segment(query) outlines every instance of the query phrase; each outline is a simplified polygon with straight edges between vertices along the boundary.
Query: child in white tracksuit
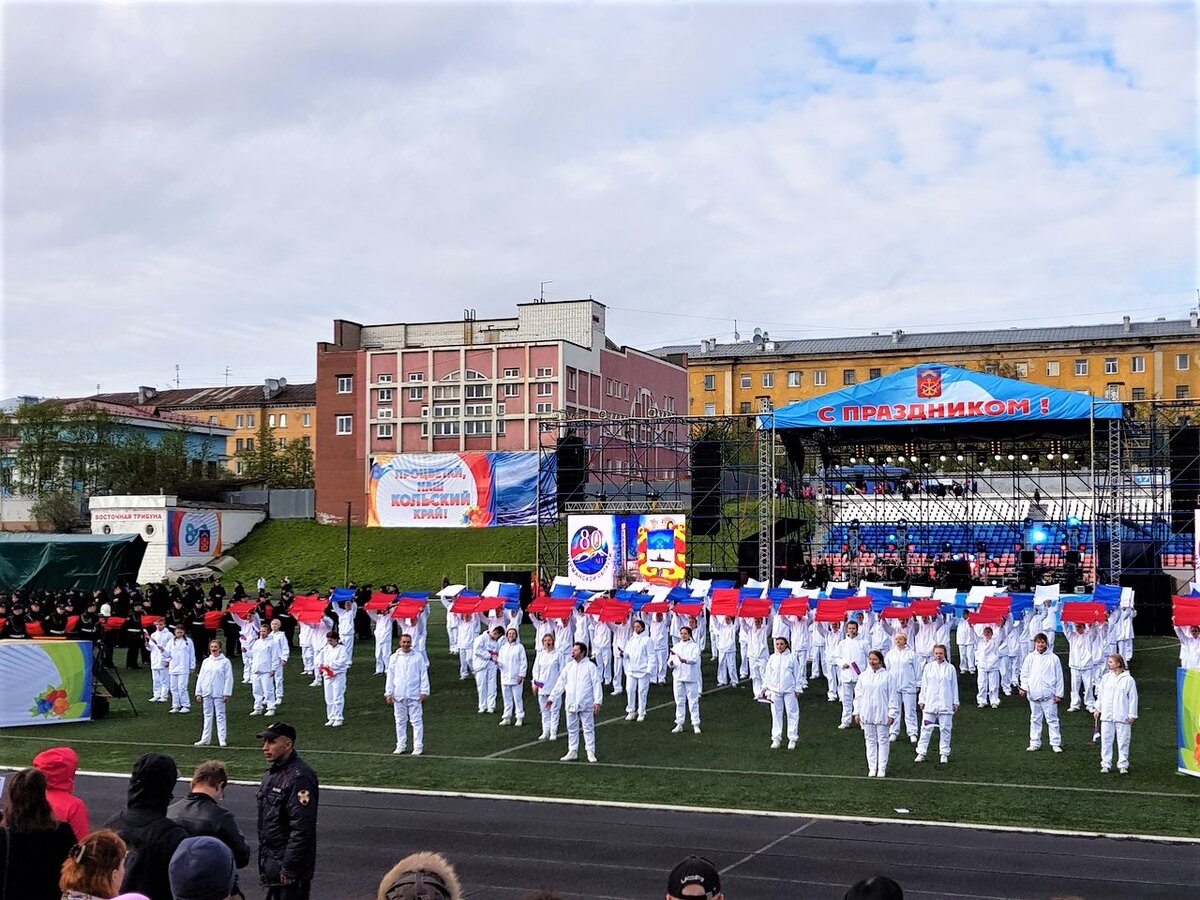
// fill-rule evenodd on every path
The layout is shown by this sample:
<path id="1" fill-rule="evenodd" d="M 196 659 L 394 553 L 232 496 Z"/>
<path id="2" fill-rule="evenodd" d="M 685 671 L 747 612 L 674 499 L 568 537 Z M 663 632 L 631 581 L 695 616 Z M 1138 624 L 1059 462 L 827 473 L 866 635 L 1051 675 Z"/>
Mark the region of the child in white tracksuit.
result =
<path id="1" fill-rule="evenodd" d="M 274 715 L 277 698 L 275 688 L 275 674 L 281 663 L 279 644 L 272 638 L 268 625 L 261 625 L 259 631 L 259 635 L 247 648 L 252 679 L 253 706 L 250 715 L 254 716 L 262 714 Z"/>
<path id="2" fill-rule="evenodd" d="M 923 668 L 920 682 L 918 703 L 922 716 L 922 728 L 917 746 L 916 762 L 924 761 L 932 736 L 933 729 L 938 727 L 940 734 L 940 763 L 947 763 L 949 759 L 954 716 L 959 706 L 957 671 L 947 659 L 945 646 L 938 644 L 933 647 L 933 657 Z"/>
<path id="3" fill-rule="evenodd" d="M 648 690 L 655 671 L 656 663 L 655 651 L 643 621 L 635 619 L 632 625 L 632 633 L 625 643 L 624 669 L 626 681 L 626 720 L 644 721 L 646 713 Z"/>
<path id="4" fill-rule="evenodd" d="M 1110 654 L 1106 661 L 1107 670 L 1099 682 L 1095 716 L 1100 721 L 1101 773 L 1109 773 L 1112 764 L 1113 744 L 1116 743 L 1118 773 L 1128 774 L 1131 727 L 1138 714 L 1138 695 L 1135 681 L 1126 669 L 1123 657 L 1118 654 Z"/>
<path id="5" fill-rule="evenodd" d="M 996 709 L 1000 704 L 1000 686 L 1001 644 L 991 625 L 971 625 L 970 635 L 977 672 L 977 704 L 980 709 L 989 705 Z"/>
<path id="6" fill-rule="evenodd" d="M 898 712 L 893 682 L 884 666 L 884 656 L 877 650 L 871 650 L 868 655 L 868 667 L 855 682 L 853 708 L 855 721 L 862 726 L 865 739 L 868 768 L 868 777 L 885 777 L 890 753 L 890 727 L 895 723 Z"/>
<path id="7" fill-rule="evenodd" d="M 504 631 L 499 625 L 489 631 L 483 632 L 475 638 L 472 649 L 472 666 L 477 687 L 479 713 L 494 713 L 496 702 L 499 643 Z"/>
<path id="8" fill-rule="evenodd" d="M 165 626 L 164 622 L 160 618 L 155 625 L 155 631 L 150 634 L 148 638 L 150 653 L 150 662 L 153 688 L 151 702 L 167 702 L 169 698 L 169 659 L 165 651 L 173 637 L 171 633 Z"/>
<path id="9" fill-rule="evenodd" d="M 195 695 L 203 710 L 203 724 L 202 735 L 195 745 L 202 746 L 210 743 L 215 720 L 217 738 L 220 746 L 227 746 L 227 727 L 226 704 L 232 693 L 234 682 L 232 664 L 221 652 L 222 648 L 220 642 L 212 641 L 209 645 L 210 654 L 201 665 L 196 685 Z"/>
<path id="10" fill-rule="evenodd" d="M 798 660 L 790 650 L 786 637 L 775 637 L 775 651 L 767 660 L 762 678 L 762 694 L 770 701 L 772 724 L 770 748 L 775 750 L 780 746 L 783 735 L 785 715 L 789 750 L 795 749 L 798 740 L 799 718 L 799 675 L 804 663 Z"/>
<path id="11" fill-rule="evenodd" d="M 701 733 L 699 699 L 702 681 L 699 646 L 692 638 L 692 632 L 689 626 L 683 625 L 680 629 L 679 641 L 672 647 L 669 656 L 668 665 L 673 671 L 673 689 L 676 707 L 674 734 L 682 732 L 686 716 L 690 715 L 695 734 Z"/>
<path id="12" fill-rule="evenodd" d="M 386 674 L 392 651 L 392 638 L 394 626 L 390 610 L 368 610 L 366 612 L 372 623 L 374 639 L 374 647 L 375 675 Z"/>
<path id="13" fill-rule="evenodd" d="M 346 673 L 350 665 L 348 649 L 341 643 L 339 632 L 331 631 L 327 636 L 327 645 L 316 655 L 315 663 L 324 683 L 324 694 L 328 718 L 325 725 L 339 728 L 344 722 L 344 702 L 346 687 Z"/>
<path id="14" fill-rule="evenodd" d="M 1037 751 L 1041 745 L 1042 720 L 1045 720 L 1051 746 L 1055 753 L 1061 752 L 1061 733 L 1057 705 L 1064 693 L 1063 674 L 1061 660 L 1049 649 L 1047 637 L 1039 633 L 1035 638 L 1034 649 L 1025 658 L 1022 664 L 1020 693 L 1028 698 L 1031 710 L 1029 751 Z"/>
<path id="15" fill-rule="evenodd" d="M 1064 633 L 1069 645 L 1069 655 L 1068 662 L 1071 674 L 1070 703 L 1068 712 L 1078 710 L 1082 705 L 1090 711 L 1094 709 L 1096 674 L 1102 663 L 1107 625 L 1076 623 L 1064 626 Z"/>
<path id="16" fill-rule="evenodd" d="M 733 616 L 723 616 L 713 626 L 713 643 L 718 662 L 717 671 L 717 684 L 737 686 L 739 682 L 736 655 L 736 649 L 738 641 L 737 624 Z"/>
<path id="17" fill-rule="evenodd" d="M 965 674 L 976 672 L 975 644 L 972 639 L 973 629 L 965 615 L 958 619 L 956 630 L 956 641 L 959 651 L 959 672 Z"/>
<path id="18" fill-rule="evenodd" d="M 899 632 L 893 636 L 893 647 L 884 657 L 886 669 L 891 679 L 896 699 L 896 711 L 889 733 L 889 742 L 894 741 L 898 738 L 902 725 L 901 718 L 911 743 L 916 743 L 920 730 L 920 723 L 917 713 L 917 692 L 920 675 L 919 661 L 915 653 L 908 645 L 907 633 Z"/>
<path id="19" fill-rule="evenodd" d="M 171 702 L 171 713 L 190 713 L 190 695 L 188 689 L 189 674 L 196 669 L 194 645 L 181 625 L 175 628 L 175 636 L 168 644 L 165 652 L 168 662 Z"/>
<path id="20" fill-rule="evenodd" d="M 501 644 L 498 653 L 498 669 L 503 701 L 503 712 L 500 726 L 506 726 L 515 721 L 515 727 L 523 726 L 524 714 L 523 686 L 528 670 L 528 657 L 525 647 L 517 641 L 518 631 L 514 626 L 507 629 L 505 643 Z"/>
<path id="21" fill-rule="evenodd" d="M 555 694 L 554 687 L 560 673 L 562 662 L 562 656 L 556 648 L 554 635 L 550 631 L 542 634 L 541 643 L 542 648 L 536 655 L 531 675 L 532 691 L 541 714 L 542 730 L 538 740 L 556 740 L 559 727 L 561 710 L 561 695 Z M 548 708 L 543 700 L 547 697 L 553 698 Z"/>

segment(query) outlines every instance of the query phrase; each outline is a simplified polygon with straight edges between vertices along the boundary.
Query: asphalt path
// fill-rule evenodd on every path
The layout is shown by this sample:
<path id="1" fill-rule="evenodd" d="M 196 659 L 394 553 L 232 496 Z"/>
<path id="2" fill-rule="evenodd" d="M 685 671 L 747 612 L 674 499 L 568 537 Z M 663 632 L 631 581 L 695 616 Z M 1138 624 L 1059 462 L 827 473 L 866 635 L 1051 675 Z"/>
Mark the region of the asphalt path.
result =
<path id="1" fill-rule="evenodd" d="M 630 899 L 664 897 L 667 872 L 691 852 L 709 857 L 722 871 L 723 886 L 728 900 L 781 900 L 785 898 L 841 898 L 851 882 L 876 874 L 887 874 L 901 883 L 908 898 L 1074 898 L 1108 900 L 1192 897 L 1200 880 L 1200 844 L 1054 835 L 913 824 L 871 824 L 852 821 L 430 795 L 325 790 L 320 797 L 319 855 L 312 899 L 373 898 L 380 878 L 400 857 L 423 848 L 442 852 L 453 862 L 470 898 L 521 898 L 539 889 L 551 889 L 566 897 Z M 125 779 L 80 775 L 76 789 L 89 805 L 94 826 L 124 806 Z M 255 849 L 255 788 L 230 784 L 225 799 Z M 242 875 L 247 900 L 261 899 L 253 863 Z M 181 781 L 175 797 L 187 792 Z"/>

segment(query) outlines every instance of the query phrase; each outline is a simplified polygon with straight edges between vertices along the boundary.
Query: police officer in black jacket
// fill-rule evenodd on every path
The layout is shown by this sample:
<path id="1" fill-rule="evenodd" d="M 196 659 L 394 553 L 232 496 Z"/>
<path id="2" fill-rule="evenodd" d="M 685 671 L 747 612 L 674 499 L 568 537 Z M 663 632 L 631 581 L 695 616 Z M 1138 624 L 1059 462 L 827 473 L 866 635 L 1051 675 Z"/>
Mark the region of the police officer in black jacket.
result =
<path id="1" fill-rule="evenodd" d="M 309 900 L 317 849 L 316 828 L 319 794 L 318 780 L 315 771 L 295 753 L 296 731 L 290 724 L 278 721 L 257 735 L 263 742 L 262 751 L 270 766 L 263 778 L 257 794 L 259 856 L 259 874 L 266 891 L 266 900 Z"/>

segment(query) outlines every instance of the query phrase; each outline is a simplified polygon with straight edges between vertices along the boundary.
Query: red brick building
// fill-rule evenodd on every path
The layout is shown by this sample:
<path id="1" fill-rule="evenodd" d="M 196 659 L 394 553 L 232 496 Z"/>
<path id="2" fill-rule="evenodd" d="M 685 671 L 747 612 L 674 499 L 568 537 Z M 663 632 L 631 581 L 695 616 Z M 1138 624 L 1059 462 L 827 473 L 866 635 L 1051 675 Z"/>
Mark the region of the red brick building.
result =
<path id="1" fill-rule="evenodd" d="M 363 523 L 370 462 L 378 454 L 536 449 L 539 445 L 538 420 L 560 414 L 568 419 L 678 414 L 687 400 L 687 369 L 643 351 L 618 346 L 606 337 L 604 304 L 589 300 L 520 303 L 512 318 L 477 320 L 469 309 L 461 321 L 367 325 L 335 319 L 333 341 L 317 345 L 316 515 L 319 521 L 344 521 L 349 501 L 352 522 Z"/>

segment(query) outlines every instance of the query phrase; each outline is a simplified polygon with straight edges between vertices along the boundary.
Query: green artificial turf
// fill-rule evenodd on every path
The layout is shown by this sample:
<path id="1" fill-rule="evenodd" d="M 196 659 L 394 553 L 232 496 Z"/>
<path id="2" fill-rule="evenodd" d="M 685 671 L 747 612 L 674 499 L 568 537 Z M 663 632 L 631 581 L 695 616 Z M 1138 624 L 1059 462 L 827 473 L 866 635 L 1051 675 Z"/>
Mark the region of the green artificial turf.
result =
<path id="1" fill-rule="evenodd" d="M 951 762 L 940 766 L 935 750 L 919 765 L 905 736 L 895 744 L 886 780 L 867 779 L 862 732 L 836 730 L 840 706 L 826 702 L 820 679 L 801 700 L 801 740 L 797 751 L 769 750 L 769 710 L 752 699 L 748 687 L 715 689 L 715 670 L 705 654 L 703 734 L 671 734 L 673 705 L 652 709 L 645 723 L 624 722 L 624 697 L 607 697 L 597 721 L 598 764 L 558 762 L 566 743 L 538 744 L 539 721 L 530 696 L 526 698 L 527 720 L 522 729 L 497 727 L 499 716 L 478 715 L 474 681 L 459 681 L 457 657 L 448 654 L 441 606 L 434 606 L 429 640 L 433 693 L 427 704 L 425 757 L 395 756 L 391 709 L 383 700 L 384 678 L 372 676 L 371 641 L 358 641 L 349 677 L 345 727 L 327 728 L 321 689 L 308 686 L 295 651 L 288 665 L 285 699 L 277 716 L 298 727 L 299 749 L 327 783 L 384 787 L 687 805 L 710 809 L 752 809 L 1123 833 L 1194 835 L 1200 781 L 1175 773 L 1175 641 L 1165 638 L 1139 638 L 1132 667 L 1141 697 L 1140 717 L 1133 729 L 1130 776 L 1100 775 L 1090 714 L 1062 712 L 1065 753 L 1028 752 L 1028 705 L 1018 698 L 1004 698 L 999 710 L 975 708 L 975 678 L 963 675 L 959 684 L 964 705 L 956 719 Z M 167 714 L 167 704 L 149 704 L 149 671 L 124 673 L 140 715 L 118 701 L 108 719 L 87 723 L 0 730 L 0 765 L 21 766 L 44 747 L 63 742 L 79 750 L 82 769 L 127 772 L 137 755 L 155 748 L 171 753 L 184 771 L 214 754 L 226 760 L 235 779 L 258 779 L 264 766 L 254 736 L 265 720 L 249 717 L 250 691 L 238 681 L 230 708 L 230 748 L 193 748 L 202 724 L 198 704 L 188 716 Z M 652 686 L 650 707 L 671 703 L 670 686 Z M 531 644 L 532 628 L 525 626 L 523 640 Z"/>

